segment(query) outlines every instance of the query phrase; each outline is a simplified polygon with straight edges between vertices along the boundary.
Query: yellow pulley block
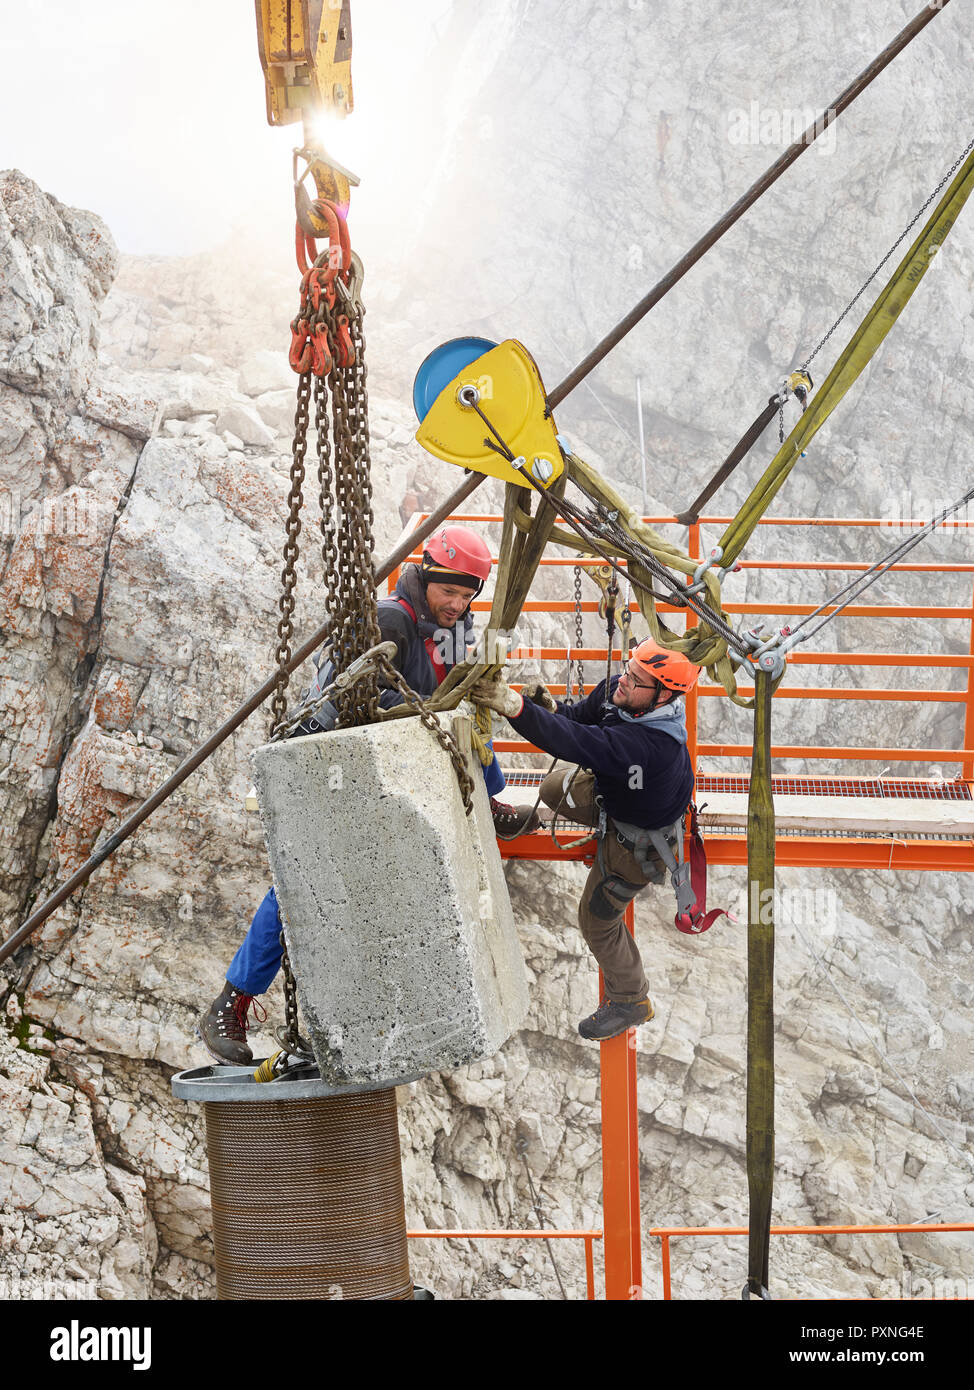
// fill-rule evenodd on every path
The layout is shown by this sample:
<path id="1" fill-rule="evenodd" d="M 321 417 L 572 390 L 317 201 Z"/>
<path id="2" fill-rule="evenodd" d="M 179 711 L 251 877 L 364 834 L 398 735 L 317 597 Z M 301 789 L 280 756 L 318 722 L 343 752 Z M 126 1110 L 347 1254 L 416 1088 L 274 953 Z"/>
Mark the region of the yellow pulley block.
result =
<path id="1" fill-rule="evenodd" d="M 532 487 L 525 475 L 506 456 L 507 449 L 539 487 L 548 488 L 565 470 L 553 418 L 546 414 L 546 392 L 534 358 L 519 341 L 510 339 L 475 357 L 445 384 L 422 415 L 416 438 L 425 450 L 446 462 L 525 487 Z M 420 371 L 417 383 L 435 382 L 440 363 L 435 352 Z"/>

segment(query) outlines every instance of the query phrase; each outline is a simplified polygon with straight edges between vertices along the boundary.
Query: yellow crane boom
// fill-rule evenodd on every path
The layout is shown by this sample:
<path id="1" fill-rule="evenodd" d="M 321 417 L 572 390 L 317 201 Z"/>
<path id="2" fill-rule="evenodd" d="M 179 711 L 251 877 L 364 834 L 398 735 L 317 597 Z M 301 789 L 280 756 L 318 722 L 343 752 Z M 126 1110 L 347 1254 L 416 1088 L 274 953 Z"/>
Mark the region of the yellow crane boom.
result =
<path id="1" fill-rule="evenodd" d="M 272 0 L 255 0 L 259 51 L 265 78 L 268 123 L 274 126 L 288 124 L 323 112 L 343 117 L 353 110 L 351 67 L 352 50 L 350 0 Z"/>

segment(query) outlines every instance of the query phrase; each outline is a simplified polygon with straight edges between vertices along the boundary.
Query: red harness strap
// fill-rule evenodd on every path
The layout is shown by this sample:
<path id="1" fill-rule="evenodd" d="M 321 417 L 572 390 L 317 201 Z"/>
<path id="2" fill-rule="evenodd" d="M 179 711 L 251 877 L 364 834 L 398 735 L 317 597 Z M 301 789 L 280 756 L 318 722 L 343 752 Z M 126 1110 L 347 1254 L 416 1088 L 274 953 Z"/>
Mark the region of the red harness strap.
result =
<path id="1" fill-rule="evenodd" d="M 427 637 L 424 642 L 438 684 L 442 683 L 447 674 L 447 667 L 433 638 Z M 417 616 L 413 607 L 406 599 L 400 596 L 395 596 L 395 600 L 407 611 L 413 622 L 417 624 Z"/>
<path id="2" fill-rule="evenodd" d="M 701 934 L 709 929 L 720 915 L 727 915 L 732 920 L 737 920 L 722 908 L 707 910 L 707 861 L 703 837 L 698 818 L 698 809 L 692 801 L 688 808 L 690 822 L 688 831 L 689 847 L 690 881 L 695 900 L 690 912 L 678 913 L 674 920 L 678 929 L 687 934 Z"/>

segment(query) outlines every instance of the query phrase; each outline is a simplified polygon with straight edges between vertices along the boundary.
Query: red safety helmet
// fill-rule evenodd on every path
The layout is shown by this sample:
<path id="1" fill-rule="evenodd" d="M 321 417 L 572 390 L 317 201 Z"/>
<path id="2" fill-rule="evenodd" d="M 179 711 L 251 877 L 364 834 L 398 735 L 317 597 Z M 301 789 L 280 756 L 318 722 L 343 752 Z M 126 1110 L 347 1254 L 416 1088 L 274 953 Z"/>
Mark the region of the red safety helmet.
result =
<path id="1" fill-rule="evenodd" d="M 686 693 L 695 685 L 701 673 L 701 667 L 691 662 L 682 653 L 662 647 L 652 639 L 648 638 L 639 643 L 631 654 L 630 661 L 647 674 L 652 676 L 663 685 L 677 692 Z"/>
<path id="2" fill-rule="evenodd" d="M 458 578 L 471 580 L 470 586 L 479 592 L 491 571 L 491 555 L 486 542 L 475 532 L 463 526 L 447 525 L 430 536 L 424 545 L 421 569 L 423 578 L 435 582 L 457 582 Z"/>

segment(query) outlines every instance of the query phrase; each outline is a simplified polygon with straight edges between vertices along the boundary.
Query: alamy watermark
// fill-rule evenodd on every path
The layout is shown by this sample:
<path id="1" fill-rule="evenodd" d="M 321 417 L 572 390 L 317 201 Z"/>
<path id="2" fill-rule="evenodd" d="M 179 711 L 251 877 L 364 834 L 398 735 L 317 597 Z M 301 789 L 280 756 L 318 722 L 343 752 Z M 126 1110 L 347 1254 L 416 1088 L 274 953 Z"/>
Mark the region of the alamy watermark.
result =
<path id="1" fill-rule="evenodd" d="M 27 522 L 34 522 L 35 537 L 85 536 L 97 532 L 99 514 L 103 504 L 96 494 L 87 489 L 73 489 L 59 497 L 44 497 L 37 503 L 26 502 L 21 491 L 17 489 L 1 489 L 0 494 L 0 538 L 15 538 Z"/>
<path id="2" fill-rule="evenodd" d="M 746 108 L 732 108 L 727 115 L 727 140 L 733 145 L 760 145 L 784 148 L 800 141 L 808 145 L 814 143 L 821 155 L 833 154 L 836 147 L 835 109 L 831 108 L 819 116 L 811 108 L 788 108 L 765 106 L 754 98 Z"/>
<path id="3" fill-rule="evenodd" d="M 9 1275 L 0 1275 L 0 1302 L 17 1301 L 95 1301 L 99 1298 L 98 1285 L 94 1280 L 72 1278 L 56 1279 L 39 1276 Z"/>
<path id="4" fill-rule="evenodd" d="M 828 932 L 834 931 L 838 923 L 838 900 L 836 892 L 832 888 L 802 886 L 767 888 L 762 889 L 757 880 L 751 880 L 747 888 L 742 891 L 736 914 L 739 920 L 748 921 L 763 925 L 791 926 L 824 929 Z"/>
<path id="5" fill-rule="evenodd" d="M 964 1276 L 947 1276 L 937 1275 L 930 1279 L 915 1276 L 909 1269 L 904 1269 L 898 1278 L 890 1276 L 882 1280 L 874 1297 L 886 1300 L 955 1301 L 968 1301 L 972 1295 L 970 1280 Z"/>
<path id="6" fill-rule="evenodd" d="M 897 494 L 887 496 L 883 503 L 880 518 L 883 526 L 916 529 L 934 519 L 941 517 L 959 498 L 905 490 Z M 966 502 L 939 524 L 944 529 L 967 529 L 974 518 L 971 502 Z"/>
<path id="7" fill-rule="evenodd" d="M 74 1318 L 67 1325 L 54 1327 L 50 1335 L 51 1343 L 49 1355 L 52 1361 L 88 1362 L 130 1362 L 135 1371 L 150 1369 L 151 1363 L 151 1343 L 152 1329 L 148 1326 L 85 1326 Z"/>

